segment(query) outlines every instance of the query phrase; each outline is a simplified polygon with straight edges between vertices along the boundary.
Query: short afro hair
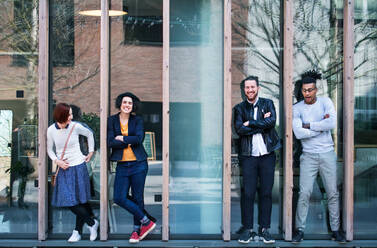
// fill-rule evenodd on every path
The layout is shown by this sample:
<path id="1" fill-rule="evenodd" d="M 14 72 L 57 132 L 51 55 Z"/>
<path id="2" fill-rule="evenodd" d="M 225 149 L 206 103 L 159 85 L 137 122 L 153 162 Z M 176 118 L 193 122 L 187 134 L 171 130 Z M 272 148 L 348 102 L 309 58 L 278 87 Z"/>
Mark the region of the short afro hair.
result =
<path id="1" fill-rule="evenodd" d="M 317 80 L 322 78 L 322 74 L 317 71 L 313 69 L 305 72 L 301 75 L 302 80 L 302 84 L 316 83 Z"/>
<path id="2" fill-rule="evenodd" d="M 139 108 L 140 103 L 140 99 L 137 96 L 130 92 L 126 92 L 117 96 L 116 100 L 115 101 L 115 107 L 118 109 L 120 109 L 122 102 L 123 98 L 126 97 L 130 97 L 132 99 L 133 103 L 132 109 L 132 113 L 136 113 Z"/>

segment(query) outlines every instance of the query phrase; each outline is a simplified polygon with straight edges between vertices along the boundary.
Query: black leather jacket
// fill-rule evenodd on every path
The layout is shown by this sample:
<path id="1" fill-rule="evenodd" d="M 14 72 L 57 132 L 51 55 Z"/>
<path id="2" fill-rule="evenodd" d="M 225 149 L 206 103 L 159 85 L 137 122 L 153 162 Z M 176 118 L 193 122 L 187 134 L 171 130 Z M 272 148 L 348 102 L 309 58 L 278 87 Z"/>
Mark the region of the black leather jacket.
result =
<path id="1" fill-rule="evenodd" d="M 244 156 L 252 156 L 252 141 L 253 135 L 257 133 L 261 133 L 263 137 L 268 153 L 281 148 L 280 139 L 275 129 L 276 117 L 276 113 L 274 105 L 272 100 L 264 98 L 259 97 L 257 104 L 258 109 L 256 121 L 253 117 L 254 115 L 254 109 L 250 103 L 246 100 L 238 104 L 234 108 L 234 127 L 236 132 L 239 136 L 239 147 L 238 151 L 239 155 Z M 271 113 L 270 117 L 264 119 L 264 114 L 269 112 Z M 243 123 L 249 120 L 249 126 L 244 126 Z"/>

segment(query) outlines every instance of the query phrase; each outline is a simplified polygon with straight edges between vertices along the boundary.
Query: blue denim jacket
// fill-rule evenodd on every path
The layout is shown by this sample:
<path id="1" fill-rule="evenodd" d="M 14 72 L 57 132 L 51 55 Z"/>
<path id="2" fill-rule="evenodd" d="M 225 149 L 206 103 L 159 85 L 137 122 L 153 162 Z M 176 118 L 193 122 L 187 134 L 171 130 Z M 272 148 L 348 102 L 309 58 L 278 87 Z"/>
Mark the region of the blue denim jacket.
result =
<path id="1" fill-rule="evenodd" d="M 128 136 L 123 136 L 123 141 L 116 140 L 115 137 L 119 135 L 122 135 L 121 131 L 119 113 L 109 117 L 107 125 L 107 144 L 110 149 L 111 147 L 111 152 L 110 161 L 118 161 L 122 160 L 123 153 L 123 149 L 130 145 L 136 157 L 137 161 L 142 161 L 147 159 L 147 154 L 143 146 L 144 134 L 145 136 L 144 129 L 143 120 L 140 116 L 130 115 L 128 123 Z"/>

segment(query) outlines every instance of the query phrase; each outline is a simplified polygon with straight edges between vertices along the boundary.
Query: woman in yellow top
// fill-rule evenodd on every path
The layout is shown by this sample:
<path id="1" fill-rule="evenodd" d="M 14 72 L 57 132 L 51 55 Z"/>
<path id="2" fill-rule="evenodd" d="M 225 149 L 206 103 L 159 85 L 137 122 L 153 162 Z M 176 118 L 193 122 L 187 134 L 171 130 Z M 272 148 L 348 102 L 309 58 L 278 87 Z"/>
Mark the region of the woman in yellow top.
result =
<path id="1" fill-rule="evenodd" d="M 155 220 L 151 220 L 150 216 L 144 211 L 144 191 L 145 181 L 148 169 L 147 159 L 147 155 L 142 143 L 144 139 L 144 130 L 143 119 L 135 114 L 138 105 L 140 101 L 134 94 L 127 92 L 117 96 L 115 104 L 120 111 L 119 113 L 109 117 L 107 129 L 108 139 L 108 146 L 112 149 L 110 159 L 112 161 L 117 161 L 116 173 L 114 185 L 114 202 L 128 211 L 134 216 L 134 229 L 129 240 L 130 243 L 137 243 L 155 228 Z M 132 199 L 127 197 L 130 187 L 131 189 Z"/>

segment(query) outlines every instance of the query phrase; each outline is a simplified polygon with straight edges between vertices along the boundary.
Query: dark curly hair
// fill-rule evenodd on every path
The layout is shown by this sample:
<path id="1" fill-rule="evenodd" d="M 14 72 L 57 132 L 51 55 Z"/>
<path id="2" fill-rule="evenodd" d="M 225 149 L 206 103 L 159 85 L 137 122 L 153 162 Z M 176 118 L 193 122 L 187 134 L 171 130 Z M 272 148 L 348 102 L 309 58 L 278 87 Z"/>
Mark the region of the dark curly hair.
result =
<path id="1" fill-rule="evenodd" d="M 252 75 L 247 77 L 241 81 L 240 86 L 241 90 L 243 90 L 245 86 L 245 81 L 252 80 L 256 81 L 257 86 L 259 86 L 259 78 L 256 76 Z"/>
<path id="2" fill-rule="evenodd" d="M 317 71 L 313 69 L 305 72 L 301 75 L 302 81 L 301 79 L 302 84 L 316 83 L 316 80 L 321 79 L 322 79 L 322 74 Z"/>
<path id="3" fill-rule="evenodd" d="M 259 86 L 259 78 L 257 76 L 251 75 L 247 77 L 241 81 L 240 86 L 241 92 L 241 96 L 243 100 L 246 100 L 246 96 L 244 90 L 245 86 L 245 82 L 249 80 L 254 80 L 256 81 L 256 85 Z"/>
<path id="4" fill-rule="evenodd" d="M 299 102 L 304 99 L 304 97 L 301 90 L 302 88 L 302 81 L 301 79 L 296 81 L 295 80 L 294 87 L 294 95 L 297 101 L 298 102 Z"/>
<path id="5" fill-rule="evenodd" d="M 115 101 L 115 107 L 118 109 L 120 109 L 122 102 L 123 98 L 126 97 L 130 97 L 132 100 L 133 104 L 132 109 L 132 113 L 136 113 L 140 106 L 140 100 L 137 96 L 130 92 L 126 92 L 117 96 L 116 100 Z"/>

